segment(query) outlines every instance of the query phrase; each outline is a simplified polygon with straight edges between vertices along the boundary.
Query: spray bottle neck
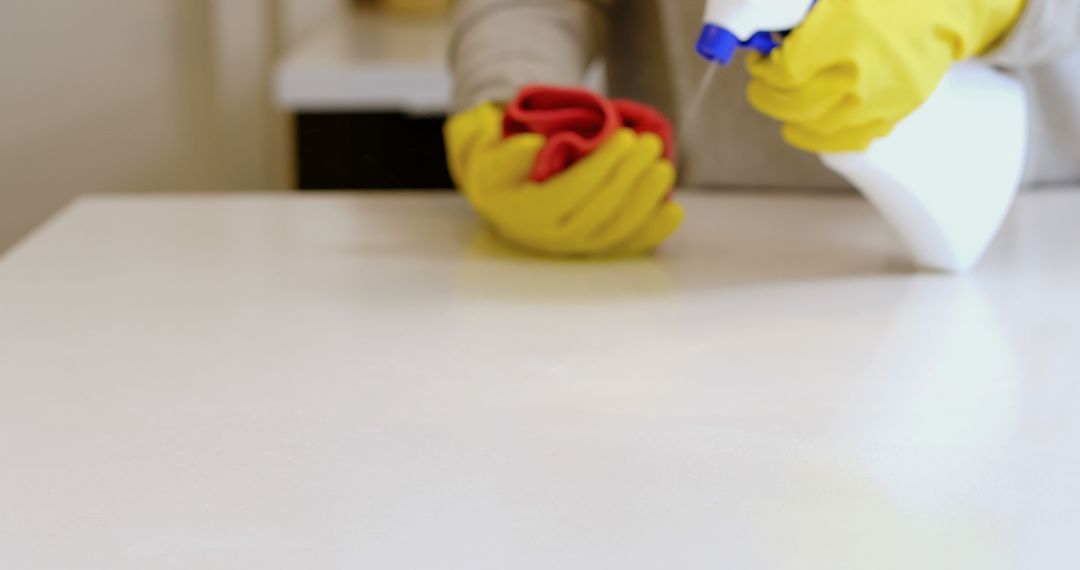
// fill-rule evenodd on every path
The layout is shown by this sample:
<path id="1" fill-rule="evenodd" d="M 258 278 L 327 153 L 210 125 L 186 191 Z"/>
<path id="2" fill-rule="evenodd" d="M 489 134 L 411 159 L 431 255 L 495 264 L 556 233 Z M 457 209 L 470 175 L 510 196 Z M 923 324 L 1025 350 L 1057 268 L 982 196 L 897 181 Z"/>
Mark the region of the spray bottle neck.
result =
<path id="1" fill-rule="evenodd" d="M 779 45 L 773 32 L 760 32 L 753 34 L 748 40 L 740 40 L 732 31 L 712 23 L 706 23 L 703 28 L 696 47 L 698 53 L 707 60 L 725 65 L 729 64 L 739 49 L 751 49 L 766 56 Z"/>

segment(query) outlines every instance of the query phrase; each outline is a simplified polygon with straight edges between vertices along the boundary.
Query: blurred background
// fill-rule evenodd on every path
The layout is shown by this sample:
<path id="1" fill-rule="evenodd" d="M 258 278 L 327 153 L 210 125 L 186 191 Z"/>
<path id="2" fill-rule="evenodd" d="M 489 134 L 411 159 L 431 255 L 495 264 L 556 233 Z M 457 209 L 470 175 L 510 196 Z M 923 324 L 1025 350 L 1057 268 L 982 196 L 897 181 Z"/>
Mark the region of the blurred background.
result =
<path id="1" fill-rule="evenodd" d="M 439 128 L 449 100 L 450 80 L 445 61 L 449 0 L 99 0 L 91 3 L 57 0 L 4 0 L 0 28 L 0 253 L 77 195 L 94 192 L 169 192 L 448 187 Z"/>

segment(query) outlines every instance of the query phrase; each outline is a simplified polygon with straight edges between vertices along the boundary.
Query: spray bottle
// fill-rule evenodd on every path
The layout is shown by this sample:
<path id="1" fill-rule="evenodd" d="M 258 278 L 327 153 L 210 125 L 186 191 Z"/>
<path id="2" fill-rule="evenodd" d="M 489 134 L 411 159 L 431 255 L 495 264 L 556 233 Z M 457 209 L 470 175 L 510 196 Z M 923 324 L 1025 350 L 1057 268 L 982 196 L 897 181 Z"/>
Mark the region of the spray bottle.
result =
<path id="1" fill-rule="evenodd" d="M 1025 91 L 1016 79 L 982 64 L 967 62 L 956 64 L 926 103 L 902 121 L 889 136 L 877 141 L 865 152 L 828 154 L 820 156 L 826 165 L 849 181 L 873 204 L 905 241 L 916 264 L 923 268 L 951 272 L 967 271 L 976 265 L 997 234 L 1019 190 L 1026 154 L 1028 121 Z M 697 52 L 710 61 L 727 65 L 739 49 L 750 49 L 766 55 L 778 46 L 784 33 L 797 27 L 812 8 L 815 0 L 709 0 Z"/>

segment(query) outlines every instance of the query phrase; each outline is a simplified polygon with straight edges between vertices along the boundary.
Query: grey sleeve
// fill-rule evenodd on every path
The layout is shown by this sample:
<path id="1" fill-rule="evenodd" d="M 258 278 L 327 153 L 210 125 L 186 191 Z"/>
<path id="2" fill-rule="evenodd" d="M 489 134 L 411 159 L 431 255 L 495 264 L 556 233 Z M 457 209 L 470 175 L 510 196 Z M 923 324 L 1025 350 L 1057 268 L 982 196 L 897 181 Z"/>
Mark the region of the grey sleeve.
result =
<path id="1" fill-rule="evenodd" d="M 1066 55 L 1073 50 L 1080 49 L 1080 0 L 1027 0 L 1025 9 L 1020 19 L 1008 36 L 994 49 L 982 58 L 993 64 L 1010 68 L 1030 67 L 1051 62 Z"/>
<path id="2" fill-rule="evenodd" d="M 461 110 L 486 101 L 508 101 L 524 84 L 537 82 L 564 85 L 579 84 L 589 64 L 603 45 L 607 19 L 606 10 L 613 0 L 458 0 L 450 49 L 450 62 L 454 75 L 454 110 Z"/>

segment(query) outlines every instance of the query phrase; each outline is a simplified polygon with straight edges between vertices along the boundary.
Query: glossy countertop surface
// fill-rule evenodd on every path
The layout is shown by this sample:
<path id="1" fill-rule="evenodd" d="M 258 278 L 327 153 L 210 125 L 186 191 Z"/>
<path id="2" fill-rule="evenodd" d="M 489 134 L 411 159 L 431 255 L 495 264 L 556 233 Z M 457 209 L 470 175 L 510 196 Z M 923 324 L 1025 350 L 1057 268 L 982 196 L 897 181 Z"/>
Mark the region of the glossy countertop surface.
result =
<path id="1" fill-rule="evenodd" d="M 518 256 L 490 238 L 457 196 L 438 194 L 279 194 L 160 196 L 102 195 L 77 202 L 0 259 L 0 568 L 25 569 L 655 569 L 1062 569 L 1080 559 L 1080 188 L 1024 194 L 979 270 L 961 278 L 913 272 L 901 246 L 866 203 L 854 196 L 686 193 L 687 225 L 655 258 L 613 262 L 559 262 Z"/>

